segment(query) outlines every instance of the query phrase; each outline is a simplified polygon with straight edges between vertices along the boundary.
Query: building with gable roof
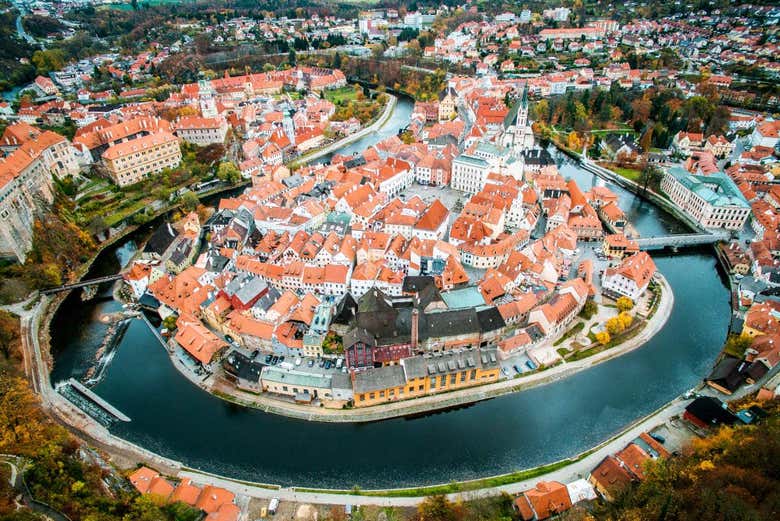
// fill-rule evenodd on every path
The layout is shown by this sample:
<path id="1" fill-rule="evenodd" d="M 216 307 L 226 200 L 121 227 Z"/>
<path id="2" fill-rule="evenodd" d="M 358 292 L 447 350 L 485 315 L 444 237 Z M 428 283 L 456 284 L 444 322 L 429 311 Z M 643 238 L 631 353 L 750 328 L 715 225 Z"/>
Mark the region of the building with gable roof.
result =
<path id="1" fill-rule="evenodd" d="M 656 267 L 650 255 L 645 252 L 641 251 L 626 258 L 617 266 L 613 268 L 607 268 L 604 272 L 602 278 L 602 290 L 605 295 L 617 298 L 624 295 L 636 302 L 646 290 L 656 271 Z"/>

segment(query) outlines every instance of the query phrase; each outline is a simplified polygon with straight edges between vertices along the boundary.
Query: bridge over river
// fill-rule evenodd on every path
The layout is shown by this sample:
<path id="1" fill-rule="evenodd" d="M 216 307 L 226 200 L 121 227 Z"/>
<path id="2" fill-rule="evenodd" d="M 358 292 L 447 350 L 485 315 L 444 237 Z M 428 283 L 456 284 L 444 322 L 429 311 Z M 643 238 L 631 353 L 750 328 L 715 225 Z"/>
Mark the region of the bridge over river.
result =
<path id="1" fill-rule="evenodd" d="M 47 289 L 40 292 L 43 294 L 48 295 L 64 291 L 90 286 L 120 279 L 122 278 L 122 273 L 85 280 L 78 282 Z"/>
<path id="2" fill-rule="evenodd" d="M 653 236 L 636 239 L 637 244 L 641 250 L 658 250 L 666 248 L 674 248 L 674 249 L 712 244 L 723 241 L 728 241 L 731 235 L 727 232 L 715 232 L 713 233 L 703 233 L 677 234 L 661 236 Z"/>

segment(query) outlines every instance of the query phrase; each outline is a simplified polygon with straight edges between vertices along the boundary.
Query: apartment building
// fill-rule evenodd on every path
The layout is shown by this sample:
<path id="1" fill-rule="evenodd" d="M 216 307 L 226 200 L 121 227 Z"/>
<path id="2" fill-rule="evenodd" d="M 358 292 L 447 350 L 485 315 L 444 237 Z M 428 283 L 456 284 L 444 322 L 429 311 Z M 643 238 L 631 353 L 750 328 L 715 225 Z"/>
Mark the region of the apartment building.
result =
<path id="1" fill-rule="evenodd" d="M 162 131 L 117 144 L 110 147 L 103 153 L 102 158 L 110 176 L 119 186 L 125 186 L 137 183 L 152 175 L 160 172 L 166 168 L 174 168 L 180 164 L 182 157 L 178 139 L 168 131 Z"/>
<path id="2" fill-rule="evenodd" d="M 213 144 L 220 144 L 224 143 L 228 129 L 228 125 L 226 119 L 220 116 L 214 117 L 205 117 L 191 116 L 181 118 L 174 124 L 175 134 L 184 141 L 199 146 L 205 146 Z"/>

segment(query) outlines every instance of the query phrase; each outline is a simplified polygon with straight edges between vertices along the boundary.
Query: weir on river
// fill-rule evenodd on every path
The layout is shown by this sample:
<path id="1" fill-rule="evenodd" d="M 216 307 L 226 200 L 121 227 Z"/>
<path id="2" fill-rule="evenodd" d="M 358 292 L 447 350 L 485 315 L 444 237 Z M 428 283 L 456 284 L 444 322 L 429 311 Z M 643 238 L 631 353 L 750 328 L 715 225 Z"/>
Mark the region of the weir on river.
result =
<path id="1" fill-rule="evenodd" d="M 438 483 L 481 477 L 549 463 L 597 445 L 622 428 L 696 385 L 709 371 L 724 341 L 729 321 L 729 295 L 710 247 L 674 255 L 653 253 L 654 261 L 674 289 L 676 304 L 666 326 L 642 348 L 554 383 L 451 411 L 367 424 L 334 424 L 294 420 L 230 404 L 199 389 L 177 372 L 149 328 L 139 320 L 132 320 L 102 381 L 92 390 L 133 419 L 132 423 L 114 422 L 109 429 L 117 435 L 192 467 L 241 479 L 286 485 L 346 488 L 373 488 Z M 100 314 L 118 310 L 121 306 L 111 298 L 99 297 L 94 301 L 72 305 L 72 299 L 62 305 L 51 327 L 55 360 L 53 382 L 80 376 L 92 360 L 106 327 L 98 321 Z M 658 208 L 589 173 L 558 154 L 562 176 L 574 178 L 584 190 L 596 183 L 608 185 L 619 197 L 620 204 L 643 237 L 687 232 L 687 228 Z M 114 273 L 119 269 L 115 248 L 103 252 L 88 278 Z M 386 135 L 407 124 L 412 101 L 401 98 L 393 118 L 380 132 Z M 374 135 L 347 147 L 346 154 L 361 150 L 379 139 Z M 117 246 L 124 259 L 127 251 Z"/>

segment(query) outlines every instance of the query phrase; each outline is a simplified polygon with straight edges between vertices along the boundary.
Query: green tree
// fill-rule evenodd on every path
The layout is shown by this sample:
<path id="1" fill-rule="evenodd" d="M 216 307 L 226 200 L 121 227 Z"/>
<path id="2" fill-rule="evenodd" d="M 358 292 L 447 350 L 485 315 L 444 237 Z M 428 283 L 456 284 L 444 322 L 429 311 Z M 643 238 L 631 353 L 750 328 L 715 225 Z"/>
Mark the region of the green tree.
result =
<path id="1" fill-rule="evenodd" d="M 38 74 L 45 74 L 52 71 L 56 71 L 61 69 L 64 67 L 66 60 L 64 52 L 60 49 L 52 49 L 48 50 L 39 50 L 34 52 L 31 61 L 36 67 Z"/>
<path id="2" fill-rule="evenodd" d="M 187 191 L 182 195 L 181 200 L 182 207 L 185 211 L 189 212 L 194 211 L 197 207 L 199 203 L 199 199 L 195 193 L 191 191 Z"/>
<path id="3" fill-rule="evenodd" d="M 639 183 L 642 187 L 644 193 L 650 188 L 657 190 L 663 177 L 663 172 L 655 165 L 645 162 L 645 163 L 640 173 L 639 179 Z"/>
<path id="4" fill-rule="evenodd" d="M 217 177 L 221 180 L 230 183 L 237 183 L 241 178 L 241 174 L 239 170 L 234 163 L 226 161 L 220 164 L 217 171 Z"/>
<path id="5" fill-rule="evenodd" d="M 588 299 L 585 303 L 579 315 L 586 320 L 591 319 L 598 311 L 598 304 L 592 299 Z"/>

